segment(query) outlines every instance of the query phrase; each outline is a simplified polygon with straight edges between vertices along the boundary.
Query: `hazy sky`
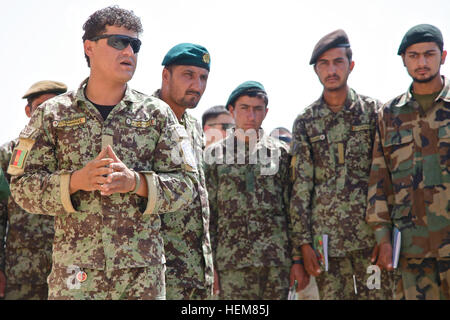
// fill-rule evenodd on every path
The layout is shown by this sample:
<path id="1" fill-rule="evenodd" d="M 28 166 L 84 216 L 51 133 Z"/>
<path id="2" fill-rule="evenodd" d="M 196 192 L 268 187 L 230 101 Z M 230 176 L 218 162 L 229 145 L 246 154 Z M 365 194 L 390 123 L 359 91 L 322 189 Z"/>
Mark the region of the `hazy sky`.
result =
<path id="1" fill-rule="evenodd" d="M 0 22 L 1 58 L 3 64 L 0 85 L 3 97 L 0 109 L 0 144 L 15 138 L 28 121 L 24 112 L 25 101 L 21 98 L 30 85 L 39 80 L 56 80 L 64 82 L 74 91 L 88 75 L 89 70 L 84 59 L 82 41 L 82 25 L 94 11 L 113 4 L 132 10 L 141 18 L 144 30 L 141 39 L 143 43 L 139 56 L 137 70 L 134 77 L 129 83 L 132 88 L 150 94 L 161 85 L 162 58 L 172 46 L 181 42 L 193 42 L 205 46 L 211 54 L 211 70 L 206 90 L 198 106 L 190 112 L 200 119 L 203 112 L 211 106 L 225 103 L 232 90 L 239 84 L 247 80 L 257 80 L 265 86 L 269 97 L 269 112 L 262 126 L 268 131 L 280 125 L 291 129 L 295 116 L 320 96 L 322 88 L 309 62 L 313 47 L 322 36 L 339 28 L 347 31 L 353 51 L 355 66 L 348 82 L 357 92 L 386 101 L 405 91 L 412 82 L 396 52 L 403 36 L 410 27 L 422 23 L 434 24 L 443 32 L 445 48 L 450 40 L 450 0 L 350 1 L 288 1 L 208 0 L 118 1 L 30 0 L 10 1 L 0 0 L 2 10 Z M 441 73 L 450 77 L 450 60 L 441 69 Z"/>

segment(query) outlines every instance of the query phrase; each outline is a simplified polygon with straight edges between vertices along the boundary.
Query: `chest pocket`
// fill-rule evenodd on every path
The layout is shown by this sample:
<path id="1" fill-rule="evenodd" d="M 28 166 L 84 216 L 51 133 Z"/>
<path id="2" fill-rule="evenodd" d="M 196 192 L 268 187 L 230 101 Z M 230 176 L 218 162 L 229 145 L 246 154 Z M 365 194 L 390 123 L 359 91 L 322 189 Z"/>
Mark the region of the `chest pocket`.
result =
<path id="1" fill-rule="evenodd" d="M 136 149 L 137 151 L 143 148 L 152 147 L 147 144 L 153 139 L 148 139 L 148 137 L 151 137 L 156 123 L 155 119 L 149 119 L 144 117 L 137 119 L 128 117 L 121 120 L 121 124 L 118 130 L 120 142 L 124 147 Z"/>
<path id="2" fill-rule="evenodd" d="M 387 132 L 384 144 L 384 154 L 388 155 L 388 162 L 387 164 L 391 173 L 392 182 L 394 187 L 395 202 L 398 206 L 410 202 L 410 194 L 412 193 L 413 173 L 414 149 L 414 141 L 412 129 L 404 129 L 402 130 Z"/>
<path id="3" fill-rule="evenodd" d="M 73 169 L 82 168 L 88 161 L 92 160 L 93 155 L 92 150 L 92 143 L 86 143 L 86 141 L 90 141 L 89 132 L 87 128 L 87 118 L 83 116 L 81 117 L 76 117 L 68 119 L 54 120 L 52 124 L 57 140 L 57 147 L 58 149 L 57 154 L 60 169 Z"/>
<path id="4" fill-rule="evenodd" d="M 222 210 L 229 220 L 241 215 L 242 210 L 241 206 L 246 204 L 248 200 L 246 196 L 247 193 L 248 183 L 246 166 L 242 165 L 220 164 L 217 167 L 218 180 L 217 191 L 218 206 L 225 210 Z"/>
<path id="5" fill-rule="evenodd" d="M 323 133 L 310 137 L 311 149 L 311 156 L 313 161 L 314 169 L 314 175 L 315 183 L 319 184 L 326 182 L 330 178 L 334 176 L 334 170 L 335 166 L 332 155 L 332 150 L 330 150 L 330 144 L 328 143 L 327 134 Z"/>
<path id="6" fill-rule="evenodd" d="M 346 145 L 345 156 L 345 162 L 348 168 L 348 174 L 355 175 L 359 178 L 363 178 L 367 180 L 369 175 L 372 157 L 373 137 L 373 127 L 369 124 L 361 124 L 357 125 L 352 125 Z"/>
<path id="7" fill-rule="evenodd" d="M 137 170 L 142 170 L 152 168 L 153 155 L 160 133 L 157 131 L 156 120 L 146 115 L 135 116 L 131 117 L 126 116 L 116 118 L 118 123 L 113 125 L 114 131 L 114 149 L 117 155 L 122 157 L 121 160 L 125 162 L 126 165 Z"/>

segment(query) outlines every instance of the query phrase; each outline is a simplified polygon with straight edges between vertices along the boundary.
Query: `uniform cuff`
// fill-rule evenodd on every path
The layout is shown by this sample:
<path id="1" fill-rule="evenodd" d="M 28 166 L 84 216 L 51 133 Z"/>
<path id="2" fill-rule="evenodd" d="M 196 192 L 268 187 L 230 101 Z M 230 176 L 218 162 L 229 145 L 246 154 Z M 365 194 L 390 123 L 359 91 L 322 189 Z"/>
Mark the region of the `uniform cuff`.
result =
<path id="1" fill-rule="evenodd" d="M 70 193 L 70 182 L 71 174 L 70 172 L 68 173 L 62 173 L 60 177 L 60 188 L 61 200 L 64 210 L 69 213 L 72 213 L 76 211 L 73 207 L 71 200 Z"/>
<path id="2" fill-rule="evenodd" d="M 377 244 L 381 244 L 387 242 L 391 242 L 391 228 L 390 228 L 386 226 L 381 226 L 383 227 L 378 227 L 374 232 L 377 243 Z"/>
<path id="3" fill-rule="evenodd" d="M 291 256 L 294 257 L 298 257 L 302 258 L 302 256 L 300 246 L 297 246 L 291 250 Z"/>
<path id="4" fill-rule="evenodd" d="M 147 183 L 148 193 L 148 199 L 147 206 L 143 214 L 151 214 L 159 212 L 156 210 L 157 196 L 156 178 L 154 172 L 141 172 L 145 177 Z"/>

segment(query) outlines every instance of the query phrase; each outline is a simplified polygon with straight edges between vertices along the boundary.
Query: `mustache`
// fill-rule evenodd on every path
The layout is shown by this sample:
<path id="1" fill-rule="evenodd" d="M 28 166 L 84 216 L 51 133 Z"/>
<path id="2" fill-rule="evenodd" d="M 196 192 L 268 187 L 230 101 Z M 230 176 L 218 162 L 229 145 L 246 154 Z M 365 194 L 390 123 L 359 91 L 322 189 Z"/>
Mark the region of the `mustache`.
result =
<path id="1" fill-rule="evenodd" d="M 190 94 L 194 94 L 198 96 L 200 96 L 200 92 L 192 90 L 189 90 L 185 92 L 186 95 Z"/>
<path id="2" fill-rule="evenodd" d="M 419 68 L 415 69 L 415 72 L 424 71 L 430 71 L 430 68 L 426 67 L 421 67 L 423 68 Z"/>
<path id="3" fill-rule="evenodd" d="M 335 78 L 339 80 L 341 78 L 336 74 L 332 74 L 334 75 L 331 75 L 327 77 L 326 78 L 325 80 L 327 81 L 332 78 Z"/>

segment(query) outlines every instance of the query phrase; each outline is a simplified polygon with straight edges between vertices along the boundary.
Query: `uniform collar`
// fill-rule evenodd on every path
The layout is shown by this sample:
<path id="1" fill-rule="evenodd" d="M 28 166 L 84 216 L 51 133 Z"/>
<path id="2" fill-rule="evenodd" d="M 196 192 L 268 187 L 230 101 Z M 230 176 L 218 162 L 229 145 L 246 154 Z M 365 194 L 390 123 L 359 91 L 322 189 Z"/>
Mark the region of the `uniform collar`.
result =
<path id="1" fill-rule="evenodd" d="M 346 112 L 352 112 L 360 100 L 360 99 L 356 93 L 353 89 L 349 88 L 347 95 L 347 97 L 344 103 L 343 111 Z M 318 101 L 318 107 L 319 115 L 321 116 L 325 116 L 333 114 L 334 115 L 333 111 L 330 110 L 322 94 L 319 100 Z"/>
<path id="2" fill-rule="evenodd" d="M 152 95 L 152 96 L 157 98 L 160 99 L 161 99 L 160 94 L 161 96 L 161 89 L 157 89 Z"/>
<path id="3" fill-rule="evenodd" d="M 129 102 L 133 103 L 134 102 L 138 102 L 139 99 L 137 97 L 133 92 L 131 88 L 130 88 L 127 83 L 124 96 L 120 102 L 119 101 L 119 105 L 122 101 L 125 102 Z M 85 89 L 89 80 L 88 76 L 80 85 L 77 91 L 76 98 L 76 100 L 83 101 L 84 101 L 88 100 L 84 92 Z"/>
<path id="4" fill-rule="evenodd" d="M 178 122 L 184 126 L 186 127 L 185 125 L 187 120 L 189 120 L 188 116 L 187 109 L 183 114 L 181 118 Z M 152 96 L 157 98 L 161 100 L 162 100 L 161 95 L 161 89 L 156 89 L 152 95 Z M 172 108 L 169 105 L 169 107 L 173 113 L 173 111 Z M 175 114 L 174 112 L 175 117 L 177 118 Z"/>
<path id="5" fill-rule="evenodd" d="M 439 99 L 446 101 L 446 102 L 450 102 L 450 83 L 449 79 L 444 76 L 442 76 L 444 83 L 443 89 L 441 91 L 435 100 L 436 101 L 441 100 Z M 412 83 L 407 91 L 407 92 L 402 95 L 401 96 L 399 100 L 395 106 L 397 107 L 401 107 L 405 105 L 413 99 L 412 92 L 413 87 Z"/>

